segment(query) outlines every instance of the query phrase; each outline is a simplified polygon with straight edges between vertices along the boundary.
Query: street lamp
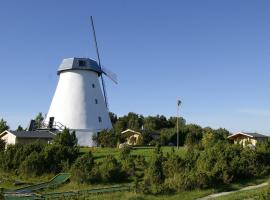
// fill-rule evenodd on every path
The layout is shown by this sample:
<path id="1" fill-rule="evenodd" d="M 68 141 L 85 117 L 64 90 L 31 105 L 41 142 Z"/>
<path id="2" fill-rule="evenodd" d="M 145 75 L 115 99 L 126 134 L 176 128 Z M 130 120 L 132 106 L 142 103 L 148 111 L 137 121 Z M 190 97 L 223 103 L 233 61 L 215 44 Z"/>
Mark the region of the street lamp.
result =
<path id="1" fill-rule="evenodd" d="M 179 149 L 179 109 L 182 102 L 178 99 L 177 102 L 177 149 Z"/>

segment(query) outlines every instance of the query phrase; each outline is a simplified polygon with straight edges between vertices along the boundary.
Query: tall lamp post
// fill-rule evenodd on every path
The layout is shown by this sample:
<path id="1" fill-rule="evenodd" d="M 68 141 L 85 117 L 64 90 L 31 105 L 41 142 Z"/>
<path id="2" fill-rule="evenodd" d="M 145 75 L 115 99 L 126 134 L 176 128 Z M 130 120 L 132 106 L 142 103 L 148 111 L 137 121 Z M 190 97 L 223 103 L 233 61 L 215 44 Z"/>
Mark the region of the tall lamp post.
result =
<path id="1" fill-rule="evenodd" d="M 179 149 L 179 109 L 182 102 L 178 99 L 177 102 L 177 149 Z"/>

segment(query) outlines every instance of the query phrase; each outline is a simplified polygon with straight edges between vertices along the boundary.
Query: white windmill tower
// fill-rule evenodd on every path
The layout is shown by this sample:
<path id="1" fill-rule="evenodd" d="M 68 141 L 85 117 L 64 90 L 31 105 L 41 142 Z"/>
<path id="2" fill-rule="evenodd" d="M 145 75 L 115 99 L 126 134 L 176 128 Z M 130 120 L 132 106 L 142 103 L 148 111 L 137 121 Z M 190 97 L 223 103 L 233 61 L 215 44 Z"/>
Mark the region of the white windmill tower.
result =
<path id="1" fill-rule="evenodd" d="M 104 82 L 102 75 L 104 74 L 110 78 L 113 82 L 117 83 L 117 79 L 116 75 L 110 72 L 101 66 L 95 32 L 92 16 L 91 19 L 92 25 L 98 59 L 98 62 L 92 59 L 86 58 L 68 58 L 63 60 L 57 72 L 59 79 L 55 93 L 45 121 L 52 123 L 57 126 L 58 125 L 64 126 L 72 130 L 75 130 L 79 145 L 86 146 L 93 146 L 92 139 L 92 135 L 104 129 L 111 129 L 112 127 L 108 111 L 108 104 Z M 102 89 L 100 84 L 99 77 L 101 79 Z"/>

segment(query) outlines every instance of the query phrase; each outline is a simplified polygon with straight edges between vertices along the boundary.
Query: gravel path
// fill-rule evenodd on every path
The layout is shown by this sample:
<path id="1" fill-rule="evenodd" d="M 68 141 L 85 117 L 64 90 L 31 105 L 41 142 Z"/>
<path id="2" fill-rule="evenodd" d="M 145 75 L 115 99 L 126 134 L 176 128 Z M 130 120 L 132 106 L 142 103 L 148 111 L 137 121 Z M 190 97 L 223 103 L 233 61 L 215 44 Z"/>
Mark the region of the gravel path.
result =
<path id="1" fill-rule="evenodd" d="M 260 188 L 268 185 L 268 183 L 266 182 L 258 185 L 250 186 L 248 186 L 243 188 L 239 190 L 232 191 L 226 192 L 222 192 L 209 195 L 208 196 L 197 199 L 198 200 L 206 200 L 222 196 L 224 196 L 234 193 L 242 191 L 250 190 Z"/>

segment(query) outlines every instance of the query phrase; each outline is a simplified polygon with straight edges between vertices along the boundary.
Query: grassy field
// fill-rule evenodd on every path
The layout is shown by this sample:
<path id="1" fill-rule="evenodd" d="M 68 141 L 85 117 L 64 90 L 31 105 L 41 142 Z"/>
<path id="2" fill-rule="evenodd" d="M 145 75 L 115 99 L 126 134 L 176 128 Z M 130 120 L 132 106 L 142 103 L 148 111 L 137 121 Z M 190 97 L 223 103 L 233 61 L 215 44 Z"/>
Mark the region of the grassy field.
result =
<path id="1" fill-rule="evenodd" d="M 108 155 L 112 155 L 118 158 L 120 154 L 120 149 L 116 148 L 106 148 L 88 147 L 84 147 L 80 149 L 82 154 L 90 151 L 94 154 L 93 155 L 97 160 L 105 158 Z M 147 161 L 151 157 L 154 151 L 154 147 L 136 147 L 132 149 L 131 154 L 134 155 L 140 155 L 145 157 Z M 180 155 L 183 156 L 186 152 L 186 148 L 182 147 L 181 147 L 178 149 L 174 147 L 163 147 L 161 149 L 164 154 L 169 153 L 171 152 L 173 148 L 174 148 L 175 152 Z"/>

